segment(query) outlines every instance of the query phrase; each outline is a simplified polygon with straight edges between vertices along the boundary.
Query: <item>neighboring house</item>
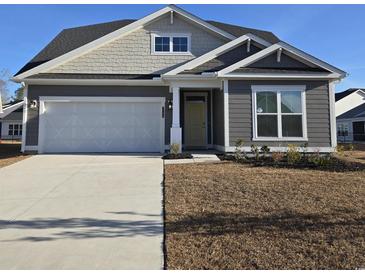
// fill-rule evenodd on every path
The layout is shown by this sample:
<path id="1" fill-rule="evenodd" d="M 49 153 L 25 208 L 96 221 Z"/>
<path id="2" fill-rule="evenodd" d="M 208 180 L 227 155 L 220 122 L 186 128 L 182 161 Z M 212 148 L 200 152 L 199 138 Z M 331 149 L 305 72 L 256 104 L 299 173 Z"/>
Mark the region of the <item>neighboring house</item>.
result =
<path id="1" fill-rule="evenodd" d="M 182 149 L 205 149 L 212 148 L 222 151 L 233 151 L 237 139 L 242 139 L 245 143 L 244 149 L 249 150 L 252 144 L 269 146 L 274 150 L 284 150 L 289 143 L 300 145 L 307 143 L 309 151 L 333 151 L 336 145 L 336 128 L 334 98 L 334 83 L 346 76 L 345 72 L 286 43 L 270 32 L 201 19 L 175 6 L 171 5 L 139 20 L 124 20 L 63 30 L 39 53 L 14 76 L 13 81 L 25 83 L 25 94 L 23 150 L 32 150 L 40 153 L 79 152 L 163 152 L 173 144 L 179 144 Z"/>
<path id="2" fill-rule="evenodd" d="M 351 88 L 347 90 L 336 94 L 335 93 L 336 103 L 336 110 L 337 132 L 339 142 L 365 142 L 365 89 L 359 88 Z"/>
<path id="3" fill-rule="evenodd" d="M 0 112 L 0 140 L 21 140 L 22 136 L 23 111 L 23 101 L 15 101 L 10 103 L 2 105 L 2 112 Z"/>

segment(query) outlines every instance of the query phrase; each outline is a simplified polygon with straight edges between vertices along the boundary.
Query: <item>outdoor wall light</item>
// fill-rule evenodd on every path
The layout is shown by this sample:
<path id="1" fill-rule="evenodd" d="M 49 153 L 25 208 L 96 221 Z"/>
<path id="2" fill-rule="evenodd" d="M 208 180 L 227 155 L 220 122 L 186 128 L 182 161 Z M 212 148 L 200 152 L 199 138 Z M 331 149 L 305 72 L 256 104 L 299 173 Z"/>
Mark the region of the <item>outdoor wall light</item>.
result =
<path id="1" fill-rule="evenodd" d="M 38 108 L 38 104 L 37 100 L 33 100 L 29 103 L 29 107 L 32 109 L 34 109 Z"/>
<path id="2" fill-rule="evenodd" d="M 172 104 L 172 100 L 168 100 L 168 109 L 171 110 L 172 110 L 173 105 Z"/>

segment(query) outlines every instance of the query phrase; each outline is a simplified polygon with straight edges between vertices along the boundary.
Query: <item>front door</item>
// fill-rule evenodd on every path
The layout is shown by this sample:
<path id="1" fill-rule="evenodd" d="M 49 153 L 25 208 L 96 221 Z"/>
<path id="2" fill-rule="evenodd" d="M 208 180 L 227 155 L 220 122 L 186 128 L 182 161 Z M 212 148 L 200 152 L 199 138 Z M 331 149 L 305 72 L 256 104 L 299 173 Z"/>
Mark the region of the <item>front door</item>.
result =
<path id="1" fill-rule="evenodd" d="M 184 132 L 185 146 L 188 148 L 202 148 L 207 146 L 206 110 L 206 96 L 186 96 L 185 107 Z"/>

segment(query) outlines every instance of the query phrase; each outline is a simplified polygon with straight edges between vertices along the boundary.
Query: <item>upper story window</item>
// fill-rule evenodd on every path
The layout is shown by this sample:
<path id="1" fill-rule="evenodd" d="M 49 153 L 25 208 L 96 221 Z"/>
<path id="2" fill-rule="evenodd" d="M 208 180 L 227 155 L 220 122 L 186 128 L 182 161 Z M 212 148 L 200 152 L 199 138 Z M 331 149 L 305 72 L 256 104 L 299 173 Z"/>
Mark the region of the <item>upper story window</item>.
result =
<path id="1" fill-rule="evenodd" d="M 191 54 L 190 51 L 191 43 L 190 34 L 159 34 L 153 33 L 151 37 L 151 54 L 163 54 L 182 55 Z"/>
<path id="2" fill-rule="evenodd" d="M 305 101 L 305 86 L 252 86 L 253 94 L 253 101 L 254 139 L 261 140 L 307 140 Z"/>

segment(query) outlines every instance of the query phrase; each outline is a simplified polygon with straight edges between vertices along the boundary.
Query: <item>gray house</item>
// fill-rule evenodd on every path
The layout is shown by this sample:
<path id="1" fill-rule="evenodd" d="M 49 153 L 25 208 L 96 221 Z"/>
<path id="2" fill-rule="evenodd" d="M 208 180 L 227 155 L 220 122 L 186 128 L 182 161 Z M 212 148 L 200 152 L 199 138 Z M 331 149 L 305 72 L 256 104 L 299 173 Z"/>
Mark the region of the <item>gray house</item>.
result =
<path id="1" fill-rule="evenodd" d="M 201 19 L 175 6 L 171 5 L 138 20 L 124 20 L 63 30 L 41 51 L 14 76 L 13 81 L 24 83 L 26 87 L 23 128 L 23 151 L 36 151 L 40 153 L 107 152 L 162 152 L 170 148 L 170 144 L 179 144 L 181 149 L 215 149 L 228 152 L 233 151 L 236 139 L 244 139 L 246 150 L 253 144 L 270 146 L 272 150 L 284 150 L 288 143 L 302 144 L 307 143 L 310 150 L 332 151 L 336 145 L 336 126 L 334 102 L 334 83 L 345 76 L 345 72 L 286 43 L 270 32 Z"/>
<path id="2" fill-rule="evenodd" d="M 337 137 L 339 142 L 365 142 L 365 88 L 351 88 L 341 92 L 335 94 L 335 99 L 336 101 L 335 106 L 336 110 L 337 132 Z"/>
<path id="3" fill-rule="evenodd" d="M 3 105 L 0 109 L 0 140 L 17 140 L 17 141 L 22 139 L 23 112 L 23 101 L 15 101 Z"/>

